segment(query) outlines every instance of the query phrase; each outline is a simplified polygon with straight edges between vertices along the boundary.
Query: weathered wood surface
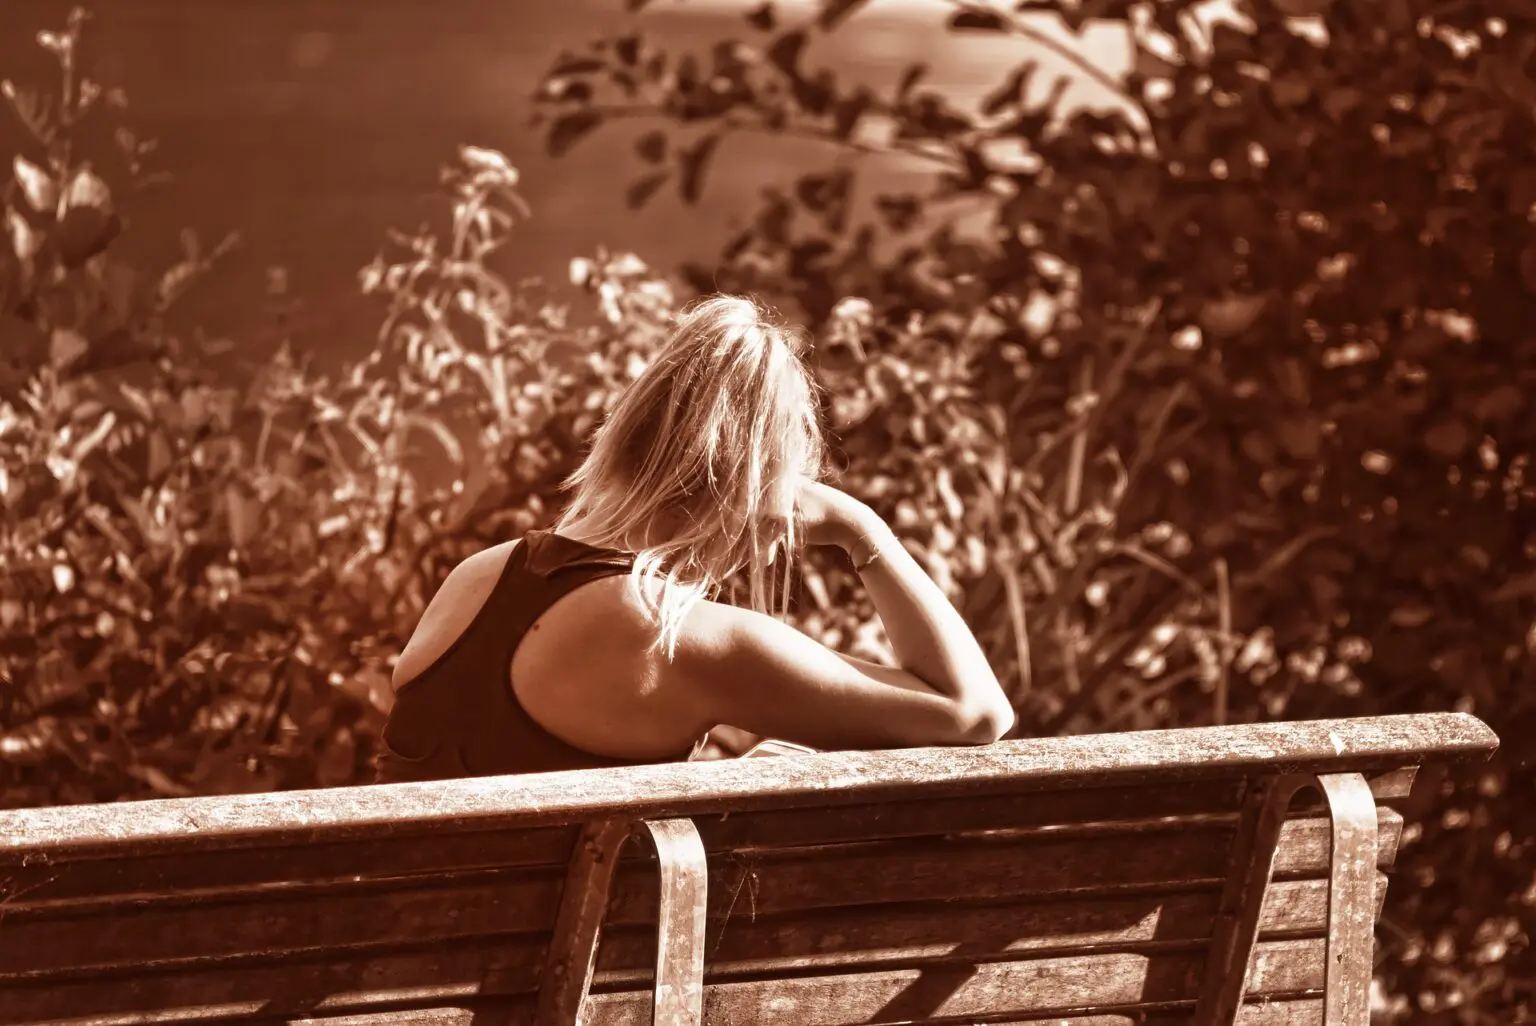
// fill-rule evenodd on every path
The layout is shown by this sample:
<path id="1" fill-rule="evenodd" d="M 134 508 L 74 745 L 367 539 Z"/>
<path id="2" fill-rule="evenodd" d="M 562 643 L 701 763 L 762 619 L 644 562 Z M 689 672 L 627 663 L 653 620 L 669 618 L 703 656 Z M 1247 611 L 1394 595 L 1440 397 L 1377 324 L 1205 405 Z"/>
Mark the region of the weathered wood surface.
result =
<path id="1" fill-rule="evenodd" d="M 1333 773 L 1386 771 L 1421 762 L 1483 760 L 1497 747 L 1497 738 L 1479 719 L 1463 714 L 1446 713 L 1022 740 L 964 749 L 947 748 L 886 752 L 854 752 L 605 769 L 424 783 L 8 811 L 0 814 L 0 857 L 99 850 L 104 854 L 146 849 L 192 837 L 200 847 L 238 844 L 260 836 L 306 841 L 347 834 L 378 836 L 412 829 L 489 821 L 527 826 L 581 823 L 616 811 L 643 820 L 764 809 L 856 804 L 910 796 L 941 797 L 1236 777 L 1291 772 Z"/>
<path id="2" fill-rule="evenodd" d="M 706 1023 L 818 1022 L 828 1026 L 941 1016 L 1031 1016 L 1195 1001 L 1203 959 L 1199 945 L 1170 946 L 1143 951 L 1091 951 L 979 962 L 961 947 L 946 960 L 907 968 L 862 967 L 852 972 L 803 972 L 709 980 L 703 993 Z M 158 974 L 10 986 L 1 992 L 0 1023 L 9 1026 L 67 1020 L 74 1026 L 285 1019 L 305 1016 L 448 1006 L 495 996 L 516 997 L 533 1006 L 537 982 L 527 969 L 484 949 L 435 946 L 429 951 L 349 960 L 303 960 L 248 969 L 213 969 L 194 977 Z M 1322 938 L 1267 941 L 1259 946 L 1252 989 L 1255 996 L 1292 997 L 1317 992 L 1324 978 Z M 588 1003 L 588 1022 L 650 1022 L 653 998 L 648 979 L 613 988 L 599 975 Z"/>
<path id="3" fill-rule="evenodd" d="M 1228 1026 L 1234 1021 L 1246 993 L 1247 977 L 1253 947 L 1260 935 L 1263 907 L 1268 899 L 1276 852 L 1292 801 L 1304 786 L 1317 786 L 1314 778 L 1301 775 L 1288 775 L 1263 782 L 1249 793 L 1238 825 L 1207 956 L 1204 985 L 1194 1019 L 1203 1026 Z"/>
<path id="4" fill-rule="evenodd" d="M 710 852 L 803 844 L 808 845 L 989 830 L 1058 829 L 1093 823 L 1113 824 L 1167 817 L 1202 817 L 1235 822 L 1240 800 L 1249 782 L 1218 779 L 1161 786 L 1077 789 L 1054 792 L 1010 794 L 741 813 L 695 820 Z M 1373 775 L 1369 780 L 1376 799 L 1388 803 L 1408 796 L 1414 776 L 1412 767 Z M 1321 802 L 1298 797 L 1296 815 L 1321 808 Z"/>
<path id="5" fill-rule="evenodd" d="M 673 820 L 647 822 L 644 826 L 656 849 L 659 867 L 659 908 L 654 971 L 651 977 L 653 1001 L 652 1023 L 670 1026 L 702 1026 L 708 869 L 705 849 L 691 820 Z"/>
<path id="6" fill-rule="evenodd" d="M 468 890 L 416 896 L 410 903 L 385 896 L 352 906 L 327 905 L 320 909 L 269 908 L 270 920 L 229 918 L 227 928 L 208 916 L 178 920 L 153 916 L 109 922 L 19 923 L 7 947 L 0 989 L 22 977 L 84 978 L 91 971 L 197 972 L 202 967 L 323 957 L 330 950 L 345 959 L 368 953 L 417 950 L 427 945 L 481 943 L 496 961 L 537 964 L 549 932 L 514 928 L 520 912 L 505 892 Z M 946 957 L 959 945 L 996 955 L 1176 942 L 1202 942 L 1210 933 L 1216 894 L 1209 890 L 1123 896 L 1089 895 L 1040 900 L 895 904 L 753 916 L 745 894 L 728 916 L 713 917 L 705 934 L 711 972 L 728 974 L 749 961 L 768 972 L 795 966 L 920 961 Z M 1322 934 L 1326 926 L 1327 881 L 1316 879 L 1274 883 L 1259 923 L 1262 934 Z M 653 924 L 607 925 L 597 965 L 602 973 L 630 978 L 648 972 L 655 948 Z M 1376 881 L 1377 904 L 1385 893 L 1385 876 Z"/>
<path id="7" fill-rule="evenodd" d="M 8 906 L 0 930 L 0 980 L 22 973 L 247 957 L 275 958 L 285 953 L 457 939 L 478 935 L 543 934 L 555 926 L 565 868 L 552 865 L 536 871 L 515 868 L 456 874 L 438 879 L 369 880 L 209 893 L 172 892 L 99 903 L 29 904 L 25 893 Z M 914 902 L 1049 900 L 1068 894 L 1081 898 L 1117 893 L 1160 894 L 1217 889 L 1227 869 L 1230 831 L 1154 820 L 1144 830 L 1039 832 L 1025 837 L 873 842 L 716 858 L 707 906 L 713 917 L 741 919 Z M 596 836 L 582 847 L 600 858 L 579 888 L 611 927 L 657 923 L 656 869 L 642 864 L 620 865 L 610 901 L 599 899 L 600 878 L 614 866 Z M 1277 850 L 1276 869 L 1282 879 L 1326 877 L 1330 826 L 1325 818 L 1286 821 Z M 1382 808 L 1381 867 L 1390 867 L 1401 831 L 1401 816 Z"/>
<path id="8" fill-rule="evenodd" d="M 472 1006 L 405 1012 L 392 1012 L 347 1016 L 282 1020 L 286 1026 L 532 1026 L 525 1006 L 516 1003 L 487 1002 Z M 993 1026 L 1191 1026 L 1189 1008 L 1051 1016 L 1047 1019 L 987 1019 Z M 1322 1004 L 1319 999 L 1302 999 L 1248 1005 L 1239 1013 L 1238 1026 L 1322 1026 Z M 632 1018 L 630 1009 L 615 1003 L 599 1011 L 590 1021 L 590 1026 L 616 1026 L 620 1023 L 647 1021 Z M 747 1026 L 743 1024 L 720 1024 L 724 1026 Z"/>
<path id="9" fill-rule="evenodd" d="M 634 828 L 631 822 L 617 819 L 594 822 L 582 830 L 572 853 L 560 895 L 558 911 L 547 952 L 541 960 L 537 949 L 516 960 L 521 964 L 544 964 L 537 1002 L 538 1022 L 554 1024 L 575 1023 L 590 987 L 612 880 L 620 851 Z M 514 918 L 528 907 L 515 901 L 502 912 L 506 918 Z M 328 939 L 319 941 L 324 948 L 340 947 L 347 942 Z M 455 914 L 467 906 L 456 900 L 449 906 Z M 501 929 L 516 929 L 516 923 L 500 922 Z M 400 910 L 393 900 L 389 911 L 398 917 Z"/>
<path id="10" fill-rule="evenodd" d="M 1370 893 L 1379 842 L 1373 798 L 1363 781 L 1355 775 L 1334 775 L 1321 778 L 1332 812 L 1332 850 L 1326 968 L 1325 1019 L 1330 1026 L 1370 1026 L 1370 989 L 1373 965 L 1375 910 Z"/>
<path id="11" fill-rule="evenodd" d="M 1110 1009 L 1115 1006 L 1190 1000 L 1195 995 L 1201 964 L 1198 952 L 1157 954 L 1109 954 L 980 963 L 962 959 L 950 964 L 847 975 L 822 975 L 717 983 L 706 990 L 706 1018 L 721 1023 L 813 1022 L 825 1026 L 852 1026 L 868 1022 L 899 1022 L 944 1017 L 1026 1015 L 1043 1016 L 1059 1010 Z M 1320 940 L 1290 940 L 1267 943 L 1259 949 L 1254 974 L 1254 990 L 1256 994 L 1295 995 L 1320 988 L 1323 978 L 1323 948 Z M 627 1004 L 634 1000 L 627 994 L 593 996 L 594 1011 L 608 1001 Z"/>
<path id="12" fill-rule="evenodd" d="M 437 829 L 384 837 L 270 846 L 257 840 L 248 847 L 187 850 L 196 839 L 184 839 L 176 851 L 109 858 L 72 858 L 35 854 L 24 864 L 0 862 L 0 901 L 20 904 L 119 894 L 191 893 L 297 881 L 341 888 L 360 880 L 520 866 L 565 865 L 578 832 L 577 826 L 459 830 Z M 696 820 L 709 852 L 942 834 L 989 828 L 1066 830 L 1087 823 L 1113 823 L 1165 816 L 1223 816 L 1236 809 L 1245 782 L 1213 780 L 1154 787 L 1105 788 L 742 813 Z M 1413 772 L 1400 770 L 1372 777 L 1372 790 L 1383 803 L 1407 797 Z M 653 857 L 646 846 L 628 846 L 620 857 L 648 860 Z M 1307 795 L 1297 797 L 1296 815 L 1308 807 Z"/>

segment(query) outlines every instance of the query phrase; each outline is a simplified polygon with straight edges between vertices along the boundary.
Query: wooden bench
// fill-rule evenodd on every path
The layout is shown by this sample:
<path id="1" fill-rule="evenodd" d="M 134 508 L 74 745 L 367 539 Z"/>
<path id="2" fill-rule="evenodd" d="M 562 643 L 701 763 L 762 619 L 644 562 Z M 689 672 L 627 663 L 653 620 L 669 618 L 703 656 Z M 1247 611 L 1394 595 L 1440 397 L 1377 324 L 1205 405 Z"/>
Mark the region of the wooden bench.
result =
<path id="1" fill-rule="evenodd" d="M 1483 723 L 1465 714 L 1437 714 L 1001 742 L 984 748 L 825 754 L 443 782 L 0 812 L 0 1024 L 259 1023 L 326 1021 L 334 1026 L 497 1026 L 532 1023 L 793 1024 L 1035 1022 L 1120 1026 L 1131 1023 L 1366 1026 L 1374 923 L 1401 831 L 1400 803 L 1419 765 L 1486 759 L 1498 741 Z"/>

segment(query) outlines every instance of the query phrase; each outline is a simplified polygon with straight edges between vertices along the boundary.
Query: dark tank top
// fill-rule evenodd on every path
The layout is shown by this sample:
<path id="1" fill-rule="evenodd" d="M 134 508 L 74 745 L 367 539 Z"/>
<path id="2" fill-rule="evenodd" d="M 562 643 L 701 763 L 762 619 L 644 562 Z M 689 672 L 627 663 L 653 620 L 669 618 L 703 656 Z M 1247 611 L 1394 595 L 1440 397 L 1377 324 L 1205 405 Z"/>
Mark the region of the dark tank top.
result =
<path id="1" fill-rule="evenodd" d="M 560 740 L 536 723 L 520 705 L 511 686 L 510 667 L 517 645 L 536 620 L 558 600 L 586 583 L 630 572 L 634 555 L 619 550 L 594 546 L 544 530 L 530 531 L 513 549 L 489 597 L 459 638 L 423 672 L 400 687 L 385 727 L 376 766 L 376 782 L 385 783 L 613 766 L 653 760 L 622 760 L 590 753 Z M 678 754 L 677 761 L 687 759 L 691 752 Z"/>

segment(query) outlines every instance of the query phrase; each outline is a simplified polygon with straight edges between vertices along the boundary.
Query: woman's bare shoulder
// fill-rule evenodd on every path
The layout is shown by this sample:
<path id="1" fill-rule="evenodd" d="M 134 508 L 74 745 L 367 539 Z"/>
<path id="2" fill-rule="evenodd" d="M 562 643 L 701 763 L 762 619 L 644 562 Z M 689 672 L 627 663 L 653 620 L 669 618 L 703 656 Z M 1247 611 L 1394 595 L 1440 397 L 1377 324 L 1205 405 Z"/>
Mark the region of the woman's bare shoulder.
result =
<path id="1" fill-rule="evenodd" d="M 463 632 L 489 597 L 517 542 L 499 543 L 470 555 L 454 567 L 427 605 L 393 671 L 393 687 L 398 688 L 424 671 L 445 652 Z"/>

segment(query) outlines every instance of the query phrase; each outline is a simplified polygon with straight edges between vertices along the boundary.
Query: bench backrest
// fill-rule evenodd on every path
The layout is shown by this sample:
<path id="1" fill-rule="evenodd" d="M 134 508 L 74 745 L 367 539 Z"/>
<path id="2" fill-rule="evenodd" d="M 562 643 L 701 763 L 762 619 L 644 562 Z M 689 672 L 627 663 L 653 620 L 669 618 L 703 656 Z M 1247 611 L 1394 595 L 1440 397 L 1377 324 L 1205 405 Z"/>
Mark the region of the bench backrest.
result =
<path id="1" fill-rule="evenodd" d="M 1487 757 L 1497 740 L 1471 716 L 1433 715 L 1007 742 L 978 749 L 823 755 L 0 813 L 0 1025 L 59 1021 L 98 1024 L 312 1020 L 486 1024 L 533 1023 L 546 964 L 571 953 L 554 931 L 571 858 L 605 821 L 693 822 L 708 858 L 708 888 L 700 935 L 672 902 L 663 946 L 702 943 L 708 1022 L 867 1023 L 985 1015 L 1105 1024 L 1096 1014 L 1150 1015 L 1155 1022 L 1192 1022 L 1218 949 L 1242 931 L 1234 881 L 1251 871 L 1242 852 L 1269 790 L 1300 775 L 1364 775 L 1379 806 L 1371 917 L 1402 826 L 1391 804 L 1406 796 L 1415 765 Z M 1320 1021 L 1329 898 L 1331 824 L 1323 805 L 1302 798 L 1280 825 L 1268 898 L 1254 911 L 1258 953 L 1238 1021 L 1254 1025 Z M 657 952 L 658 857 L 631 844 L 596 915 L 604 921 L 586 1022 L 649 1023 Z"/>

